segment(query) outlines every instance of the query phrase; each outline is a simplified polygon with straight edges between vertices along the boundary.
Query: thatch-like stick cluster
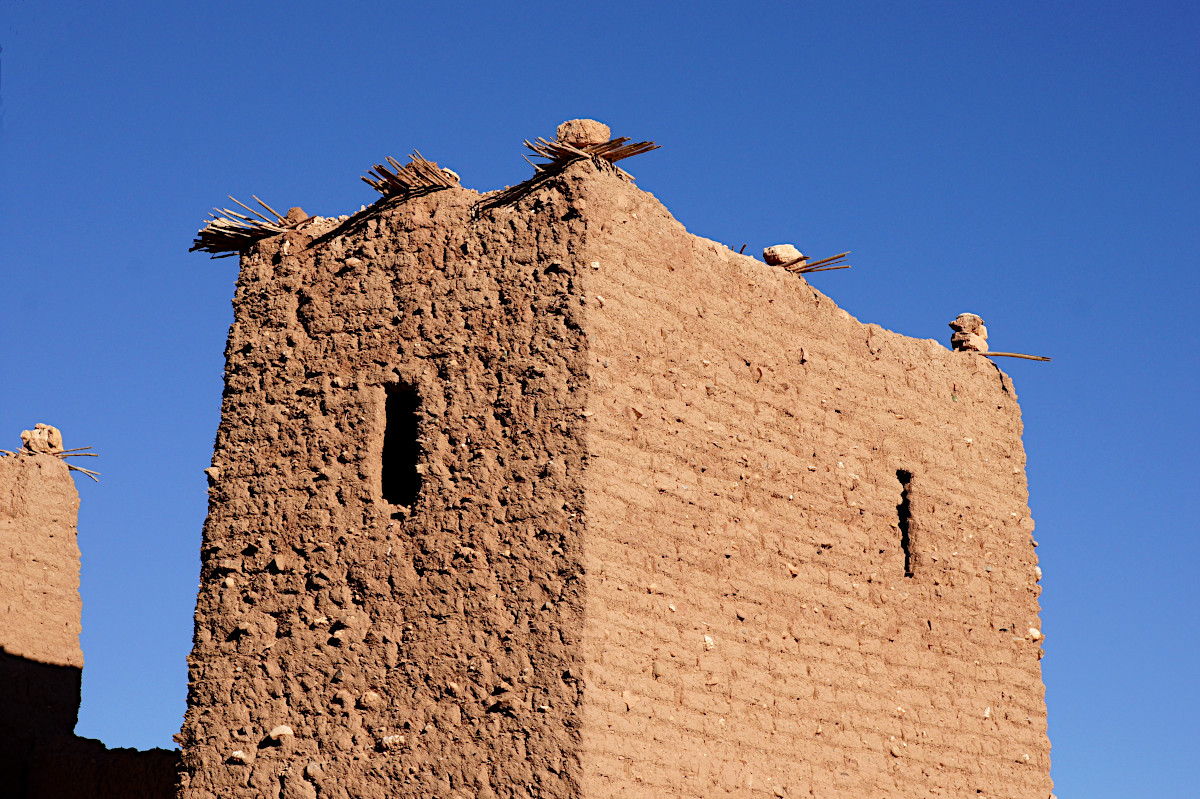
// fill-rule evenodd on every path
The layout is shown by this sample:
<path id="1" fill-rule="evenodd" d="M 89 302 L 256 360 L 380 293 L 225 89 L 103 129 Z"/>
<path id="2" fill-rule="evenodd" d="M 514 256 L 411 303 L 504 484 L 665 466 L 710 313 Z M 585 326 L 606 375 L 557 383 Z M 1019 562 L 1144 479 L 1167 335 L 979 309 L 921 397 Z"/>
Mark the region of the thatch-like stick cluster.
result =
<path id="1" fill-rule="evenodd" d="M 526 157 L 526 161 L 534 167 L 536 173 L 528 180 L 485 197 L 476 207 L 477 211 L 508 205 L 527 195 L 572 163 L 584 158 L 590 158 L 599 166 L 601 162 L 607 162 L 610 166 L 617 161 L 661 148 L 652 141 L 631 143 L 628 137 L 620 137 L 606 141 L 575 146 L 560 140 L 552 141 L 539 137 L 536 143 L 525 140 L 525 146 L 546 162 L 536 162 Z M 629 178 L 619 167 L 611 166 L 619 173 Z"/>
<path id="2" fill-rule="evenodd" d="M 1009 357 L 1021 359 L 1048 362 L 1052 360 L 1050 357 L 1025 354 L 1020 353 L 1000 352 L 989 351 L 975 353 L 987 357 Z"/>
<path id="3" fill-rule="evenodd" d="M 402 165 L 392 157 L 386 157 L 387 164 L 377 164 L 361 179 L 386 198 L 405 198 L 445 188 L 459 187 L 459 177 L 451 171 L 439 168 L 437 164 L 424 158 L 417 150 L 409 156 L 410 163 Z"/>
<path id="4" fill-rule="evenodd" d="M 255 200 L 267 214 L 251 208 L 230 196 L 230 200 L 246 212 L 216 207 L 193 242 L 190 251 L 204 251 L 216 258 L 240 254 L 260 240 L 294 229 L 308 219 L 302 215 L 297 219 L 283 216 L 255 196 Z M 366 218 L 392 203 L 460 185 L 459 176 L 449 169 L 443 169 L 414 150 L 406 165 L 389 156 L 384 163 L 378 163 L 361 178 L 384 198 L 320 237 L 319 241 L 352 229 Z M 585 143 L 538 139 L 536 143 L 526 141 L 525 145 L 544 162 L 529 161 L 537 171 L 532 179 L 487 197 L 479 206 L 492 207 L 511 201 L 529 192 L 572 162 L 585 158 L 609 164 L 659 148 L 654 142 L 631 142 L 627 136 L 614 139 Z M 602 125 L 606 137 L 609 130 Z"/>
<path id="5" fill-rule="evenodd" d="M 254 195 L 254 200 L 273 216 L 268 217 L 230 196 L 230 200 L 254 216 L 248 216 L 225 208 L 216 208 L 209 214 L 211 218 L 199 232 L 189 251 L 202 251 L 211 253 L 214 258 L 233 256 L 240 253 L 261 239 L 281 233 L 295 225 Z"/>
<path id="6" fill-rule="evenodd" d="M 15 451 L 0 449 L 0 456 L 17 457 L 24 455 L 45 454 L 62 459 L 69 470 L 82 472 L 95 482 L 99 482 L 100 473 L 68 462 L 64 459 L 78 457 L 99 457 L 98 453 L 88 452 L 94 447 L 84 447 L 41 453 L 25 448 Z"/>
<path id="7" fill-rule="evenodd" d="M 817 261 L 812 261 L 806 256 L 802 256 L 792 261 L 780 265 L 783 269 L 796 274 L 802 274 L 848 268 L 852 266 L 844 262 L 845 257 L 849 255 L 849 251 Z"/>
<path id="8" fill-rule="evenodd" d="M 77 457 L 99 457 L 97 453 L 89 452 L 93 447 L 87 446 L 63 451 L 59 453 L 54 453 L 56 457 L 63 459 Z M 78 471 L 83 473 L 96 482 L 99 482 L 99 474 L 101 473 L 65 462 L 70 471 Z"/>
<path id="9" fill-rule="evenodd" d="M 562 141 L 551 141 L 538 137 L 536 144 L 527 140 L 523 143 L 538 156 L 550 162 L 541 164 L 529 161 L 539 172 L 551 167 L 565 164 L 580 158 L 592 158 L 603 159 L 611 163 L 661 148 L 652 141 L 631 143 L 629 137 L 620 137 L 604 142 L 584 145 L 577 147 Z"/>

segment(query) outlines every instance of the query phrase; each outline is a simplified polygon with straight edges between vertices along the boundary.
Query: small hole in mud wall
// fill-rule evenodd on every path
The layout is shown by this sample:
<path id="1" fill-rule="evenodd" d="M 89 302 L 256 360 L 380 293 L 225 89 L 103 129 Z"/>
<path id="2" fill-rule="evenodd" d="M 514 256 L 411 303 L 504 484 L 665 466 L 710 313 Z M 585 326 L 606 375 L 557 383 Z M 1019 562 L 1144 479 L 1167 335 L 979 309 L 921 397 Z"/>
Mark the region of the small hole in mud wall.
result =
<path id="1" fill-rule="evenodd" d="M 901 535 L 901 546 L 904 556 L 904 577 L 913 577 L 912 550 L 910 532 L 911 515 L 910 496 L 912 480 L 912 474 L 905 470 L 898 470 L 896 474 L 901 486 L 901 501 L 897 507 L 898 525 Z"/>
<path id="2" fill-rule="evenodd" d="M 388 386 L 386 393 L 386 422 L 382 454 L 382 494 L 385 501 L 411 509 L 415 503 L 421 488 L 421 477 L 417 470 L 422 451 L 418 439 L 420 418 L 417 413 L 420 405 L 420 399 L 415 387 L 403 384 Z"/>

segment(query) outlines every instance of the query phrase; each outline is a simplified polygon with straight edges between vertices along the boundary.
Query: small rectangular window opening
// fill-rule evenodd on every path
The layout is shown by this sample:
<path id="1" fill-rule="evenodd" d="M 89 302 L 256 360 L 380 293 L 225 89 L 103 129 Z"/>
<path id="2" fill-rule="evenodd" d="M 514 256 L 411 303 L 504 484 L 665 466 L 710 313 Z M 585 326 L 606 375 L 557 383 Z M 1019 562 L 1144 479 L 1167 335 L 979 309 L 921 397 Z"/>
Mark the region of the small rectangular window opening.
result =
<path id="1" fill-rule="evenodd" d="M 901 535 L 901 546 L 904 556 L 904 577 L 914 577 L 912 561 L 912 551 L 910 533 L 911 514 L 910 497 L 912 474 L 905 470 L 898 470 L 896 474 L 902 488 L 901 501 L 897 507 L 898 519 L 898 525 Z"/>
<path id="2" fill-rule="evenodd" d="M 418 438 L 420 419 L 418 412 L 420 405 L 420 398 L 414 386 L 403 384 L 388 386 L 386 391 L 385 428 L 382 456 L 382 495 L 386 502 L 411 509 L 417 500 L 422 483 L 417 467 L 422 451 Z"/>

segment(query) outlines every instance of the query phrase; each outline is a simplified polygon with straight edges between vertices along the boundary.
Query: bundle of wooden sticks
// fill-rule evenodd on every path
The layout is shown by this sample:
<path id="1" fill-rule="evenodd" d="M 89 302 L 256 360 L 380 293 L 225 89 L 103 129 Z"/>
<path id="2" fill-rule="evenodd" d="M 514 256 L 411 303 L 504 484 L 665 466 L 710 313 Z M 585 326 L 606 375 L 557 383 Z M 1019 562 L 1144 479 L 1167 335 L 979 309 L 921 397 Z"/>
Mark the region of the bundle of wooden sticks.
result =
<path id="1" fill-rule="evenodd" d="M 88 452 L 94 447 L 88 446 L 44 453 L 64 460 L 68 470 L 82 472 L 95 482 L 99 482 L 100 473 L 80 466 L 76 466 L 69 462 L 65 462 L 65 458 L 86 457 L 99 457 L 98 453 Z M 33 455 L 37 453 L 27 449 L 12 451 L 0 449 L 0 456 L 17 457 L 23 455 Z"/>
<path id="2" fill-rule="evenodd" d="M 202 251 L 212 253 L 214 258 L 231 256 L 240 253 L 261 239 L 281 233 L 295 225 L 258 198 L 252 195 L 253 199 L 274 217 L 268 217 L 230 196 L 228 198 L 254 216 L 249 216 L 223 208 L 214 208 L 204 228 L 200 230 L 189 251 Z"/>
<path id="3" fill-rule="evenodd" d="M 550 162 L 542 164 L 527 160 L 539 171 L 584 157 L 603 159 L 611 163 L 661 148 L 653 142 L 638 142 L 630 144 L 630 137 L 620 137 L 604 142 L 585 145 L 578 147 L 559 141 L 549 141 L 539 136 L 535 144 L 527 140 L 523 143 L 538 156 Z"/>
<path id="4" fill-rule="evenodd" d="M 812 261 L 806 256 L 802 256 L 794 260 L 781 264 L 781 267 L 792 273 L 801 274 L 850 268 L 850 264 L 844 262 L 845 257 L 849 255 L 849 251 L 816 261 Z"/>
<path id="5" fill-rule="evenodd" d="M 392 157 L 386 157 L 387 164 L 375 164 L 368 174 L 361 179 L 386 198 L 407 197 L 440 189 L 459 186 L 458 177 L 452 172 L 439 168 L 437 164 L 424 158 L 417 150 L 409 156 L 410 163 L 402 165 Z"/>

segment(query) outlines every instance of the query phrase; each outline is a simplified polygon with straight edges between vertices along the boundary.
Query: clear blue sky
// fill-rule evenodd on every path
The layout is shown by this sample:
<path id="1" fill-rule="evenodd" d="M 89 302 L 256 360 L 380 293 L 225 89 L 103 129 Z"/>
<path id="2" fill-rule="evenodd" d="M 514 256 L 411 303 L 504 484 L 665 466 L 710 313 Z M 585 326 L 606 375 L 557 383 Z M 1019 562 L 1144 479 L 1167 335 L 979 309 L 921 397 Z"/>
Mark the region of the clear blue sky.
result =
<path id="1" fill-rule="evenodd" d="M 657 140 L 664 148 L 625 164 L 692 232 L 752 251 L 786 240 L 817 256 L 852 250 L 855 269 L 813 276 L 814 283 L 857 317 L 906 334 L 948 341 L 947 321 L 966 309 L 985 317 L 995 349 L 1053 355 L 1053 364 L 1005 361 L 1023 402 L 1030 485 L 1044 579 L 1045 674 L 1057 794 L 1092 797 L 1200 796 L 1194 738 L 1200 711 L 1197 579 L 1198 364 L 1195 313 L 1200 298 L 1200 3 L 988 3 L 520 3 L 0 2 L 3 126 L 0 196 L 0 376 L 0 448 L 17 445 L 19 431 L 41 420 L 62 427 L 69 446 L 95 445 L 102 483 L 81 480 L 85 667 L 79 733 L 116 746 L 170 746 L 183 714 L 205 488 L 219 406 L 236 262 L 186 252 L 207 210 L 230 193 L 322 214 L 349 213 L 375 197 L 357 178 L 377 160 L 418 149 L 484 191 L 526 178 L 521 143 L 576 115 L 603 119 L 619 134 Z"/>

